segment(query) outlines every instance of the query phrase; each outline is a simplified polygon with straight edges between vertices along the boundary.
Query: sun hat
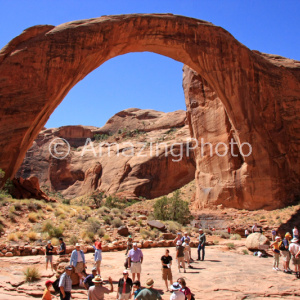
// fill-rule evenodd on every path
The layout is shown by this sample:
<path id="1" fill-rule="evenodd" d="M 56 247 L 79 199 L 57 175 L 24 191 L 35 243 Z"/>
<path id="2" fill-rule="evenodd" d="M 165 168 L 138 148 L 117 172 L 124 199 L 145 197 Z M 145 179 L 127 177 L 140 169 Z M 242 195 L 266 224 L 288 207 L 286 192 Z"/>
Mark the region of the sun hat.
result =
<path id="1" fill-rule="evenodd" d="M 132 236 L 130 235 L 129 234 L 128 238 L 132 239 Z"/>
<path id="2" fill-rule="evenodd" d="M 281 239 L 278 235 L 277 237 L 276 235 L 275 240 L 280 239 Z"/>
<path id="3" fill-rule="evenodd" d="M 90 270 L 93 271 L 97 271 L 97 269 L 98 268 L 94 267 Z"/>
<path id="4" fill-rule="evenodd" d="M 181 240 L 178 240 L 176 244 L 179 246 L 179 245 L 183 245 L 182 244 Z"/>
<path id="5" fill-rule="evenodd" d="M 71 271 L 72 270 L 72 266 L 69 265 L 65 267 L 65 270 L 70 270 Z"/>
<path id="6" fill-rule="evenodd" d="M 153 286 L 154 282 L 153 279 L 149 278 L 146 282 L 146 286 L 149 287 Z"/>
<path id="7" fill-rule="evenodd" d="M 201 229 L 200 227 L 199 231 L 203 231 L 202 227 Z"/>
<path id="8" fill-rule="evenodd" d="M 181 235 L 180 231 L 179 233 L 178 231 L 177 235 Z"/>
<path id="9" fill-rule="evenodd" d="M 46 243 L 51 244 L 51 240 L 47 240 L 49 241 Z"/>
<path id="10" fill-rule="evenodd" d="M 291 234 L 288 232 L 286 232 L 285 237 L 291 237 Z"/>
<path id="11" fill-rule="evenodd" d="M 126 274 L 128 274 L 128 272 L 129 271 L 125 270 L 123 271 L 123 275 Z"/>
<path id="12" fill-rule="evenodd" d="M 136 246 L 137 246 L 137 243 L 136 242 L 131 245 Z"/>
<path id="13" fill-rule="evenodd" d="M 80 247 L 80 244 L 78 243 L 76 243 L 75 247 Z"/>
<path id="14" fill-rule="evenodd" d="M 186 234 L 188 234 L 188 232 L 183 233 Z"/>
<path id="15" fill-rule="evenodd" d="M 174 282 L 176 283 L 172 283 L 174 284 L 170 286 L 170 290 L 175 291 L 179 290 L 183 287 L 177 282 Z"/>
<path id="16" fill-rule="evenodd" d="M 298 238 L 293 238 L 291 241 L 291 242 L 296 243 L 298 242 Z"/>
<path id="17" fill-rule="evenodd" d="M 92 282 L 97 283 L 102 283 L 103 281 L 103 280 L 98 274 L 97 277 L 96 275 L 94 279 L 92 279 Z"/>
<path id="18" fill-rule="evenodd" d="M 46 288 L 47 287 L 53 284 L 54 283 L 50 280 L 47 280 L 45 283 Z"/>

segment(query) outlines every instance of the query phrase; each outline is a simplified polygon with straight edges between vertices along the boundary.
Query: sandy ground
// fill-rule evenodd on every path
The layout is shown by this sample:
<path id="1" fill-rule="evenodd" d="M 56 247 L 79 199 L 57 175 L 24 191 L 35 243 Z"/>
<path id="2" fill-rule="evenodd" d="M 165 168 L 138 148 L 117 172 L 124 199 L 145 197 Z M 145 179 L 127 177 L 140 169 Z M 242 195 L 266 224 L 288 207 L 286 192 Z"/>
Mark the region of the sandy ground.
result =
<path id="1" fill-rule="evenodd" d="M 296 279 L 294 275 L 288 275 L 281 272 L 272 271 L 273 258 L 260 258 L 249 255 L 242 255 L 226 250 L 220 246 L 211 246 L 206 248 L 206 257 L 205 261 L 197 262 L 193 263 L 194 269 L 187 269 L 187 273 L 179 273 L 175 260 L 172 267 L 173 276 L 175 280 L 181 276 L 185 278 L 188 286 L 195 295 L 196 299 L 279 299 L 298 299 L 300 295 L 299 285 L 300 280 Z M 45 271 L 44 260 L 44 256 L 31 256 L 24 257 L 0 258 L 0 300 L 10 300 L 41 299 L 41 294 L 44 288 L 43 284 L 51 275 L 51 271 Z M 163 299 L 170 299 L 170 293 L 165 291 L 166 289 L 164 283 L 161 278 L 161 266 L 160 257 L 164 254 L 165 248 L 154 248 L 152 249 L 143 249 L 144 257 L 144 262 L 142 268 L 141 282 L 143 286 L 148 278 L 153 278 L 155 282 L 154 287 L 161 292 Z M 106 280 L 110 275 L 113 279 L 115 292 L 117 287 L 117 282 L 122 276 L 124 257 L 124 251 L 120 252 L 109 252 L 103 253 L 103 259 L 101 269 L 102 277 Z M 23 279 L 22 270 L 29 265 L 37 265 L 40 270 L 43 278 L 40 282 L 32 284 L 23 284 L 18 287 L 12 287 L 12 285 L 18 285 Z M 87 299 L 86 291 L 79 289 L 75 289 L 73 295 L 73 299 Z M 88 269 L 92 268 L 93 254 L 87 254 Z M 116 292 L 106 297 L 106 299 L 116 299 Z M 171 256 L 175 257 L 175 248 L 170 248 Z M 196 259 L 196 249 L 192 249 L 192 256 Z"/>

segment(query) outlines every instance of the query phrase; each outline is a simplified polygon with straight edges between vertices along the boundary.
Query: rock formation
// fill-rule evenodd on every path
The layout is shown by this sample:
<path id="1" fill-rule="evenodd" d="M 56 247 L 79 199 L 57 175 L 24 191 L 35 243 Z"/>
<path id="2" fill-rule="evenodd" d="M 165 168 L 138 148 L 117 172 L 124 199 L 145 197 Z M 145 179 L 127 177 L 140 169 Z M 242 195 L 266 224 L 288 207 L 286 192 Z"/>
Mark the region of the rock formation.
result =
<path id="1" fill-rule="evenodd" d="M 70 22 L 57 26 L 44 25 L 28 28 L 0 51 L 0 166 L 6 173 L 6 177 L 13 177 L 21 164 L 26 152 L 54 110 L 73 86 L 100 65 L 113 57 L 131 52 L 149 51 L 163 55 L 184 63 L 201 75 L 207 87 L 215 92 L 224 106 L 239 147 L 248 142 L 252 147 L 251 156 L 241 155 L 243 165 L 227 177 L 236 176 L 234 183 L 237 187 L 226 190 L 222 186 L 222 192 L 216 192 L 225 202 L 230 203 L 229 197 L 234 198 L 233 203 L 238 203 L 238 207 L 252 209 L 263 208 L 270 209 L 283 206 L 295 200 L 300 195 L 299 186 L 300 171 L 299 152 L 300 123 L 299 119 L 300 77 L 300 62 L 274 55 L 269 55 L 250 50 L 239 42 L 227 31 L 208 22 L 195 19 L 167 14 L 103 16 L 100 18 Z M 199 189 L 198 196 L 209 191 Z M 197 157 L 197 166 L 201 165 L 201 157 Z M 196 139 L 201 139 L 194 130 Z M 206 198 L 216 199 L 215 195 Z M 202 186 L 211 184 L 210 180 Z M 199 169 L 198 178 L 202 176 Z M 196 117 L 191 113 L 191 119 Z M 202 201 L 199 197 L 196 201 Z"/>
<path id="2" fill-rule="evenodd" d="M 60 192 L 66 199 L 93 193 L 96 190 L 129 198 L 135 198 L 139 197 L 154 198 L 167 194 L 181 187 L 195 178 L 195 164 L 193 151 L 186 155 L 188 142 L 190 138 L 188 125 L 185 125 L 186 115 L 185 111 L 177 111 L 169 113 L 164 113 L 152 110 L 143 110 L 132 108 L 120 112 L 111 118 L 102 128 L 79 126 L 68 126 L 42 130 L 28 152 L 16 176 L 26 178 L 32 176 L 38 177 L 42 187 L 46 187 L 53 192 Z M 63 159 L 54 158 L 55 149 L 51 148 L 53 141 L 61 142 L 57 138 L 64 138 L 70 145 L 70 153 Z M 58 147 L 58 152 L 63 150 Z"/>

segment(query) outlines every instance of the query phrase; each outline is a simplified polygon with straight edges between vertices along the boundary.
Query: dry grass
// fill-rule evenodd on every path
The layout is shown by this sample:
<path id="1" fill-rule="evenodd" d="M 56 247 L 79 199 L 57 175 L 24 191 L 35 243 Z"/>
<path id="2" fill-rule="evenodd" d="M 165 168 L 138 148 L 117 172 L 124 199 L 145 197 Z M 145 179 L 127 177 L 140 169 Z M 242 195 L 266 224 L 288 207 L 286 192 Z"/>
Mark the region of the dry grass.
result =
<path id="1" fill-rule="evenodd" d="M 8 241 L 17 241 L 17 239 L 18 239 L 16 234 L 14 233 L 10 233 L 7 237 Z"/>
<path id="2" fill-rule="evenodd" d="M 38 234 L 36 232 L 32 231 L 31 231 L 27 233 L 27 236 L 30 241 L 36 241 L 38 238 Z"/>

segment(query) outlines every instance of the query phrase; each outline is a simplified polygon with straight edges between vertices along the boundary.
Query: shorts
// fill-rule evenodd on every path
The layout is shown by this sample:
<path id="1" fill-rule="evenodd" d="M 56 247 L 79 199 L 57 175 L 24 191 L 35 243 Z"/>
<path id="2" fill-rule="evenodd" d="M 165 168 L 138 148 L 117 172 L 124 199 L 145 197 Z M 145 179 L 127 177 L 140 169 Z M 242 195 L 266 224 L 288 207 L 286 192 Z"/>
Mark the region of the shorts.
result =
<path id="1" fill-rule="evenodd" d="M 50 262 L 51 264 L 53 260 L 53 256 L 51 255 L 46 255 L 46 263 Z"/>
<path id="2" fill-rule="evenodd" d="M 95 266 L 98 268 L 99 268 L 101 264 L 101 260 L 99 260 L 95 262 Z"/>
<path id="3" fill-rule="evenodd" d="M 124 294 L 120 294 L 119 292 L 118 297 L 118 299 L 127 299 L 125 300 L 129 299 L 130 295 L 130 293 Z"/>
<path id="4" fill-rule="evenodd" d="M 131 273 L 141 273 L 141 262 L 136 262 L 138 263 L 131 262 Z"/>
<path id="5" fill-rule="evenodd" d="M 162 279 L 165 280 L 170 280 L 171 282 L 172 278 L 172 273 L 170 268 L 162 268 Z"/>
<path id="6" fill-rule="evenodd" d="M 84 263 L 82 262 L 78 262 L 75 268 L 75 273 L 82 273 L 84 270 Z"/>
<path id="7" fill-rule="evenodd" d="M 289 251 L 281 251 L 281 253 L 283 257 L 283 261 L 287 262 L 290 261 L 290 255 Z"/>
<path id="8" fill-rule="evenodd" d="M 295 258 L 293 255 L 292 259 L 292 263 L 295 265 L 300 265 L 300 258 L 298 257 L 299 258 Z"/>

